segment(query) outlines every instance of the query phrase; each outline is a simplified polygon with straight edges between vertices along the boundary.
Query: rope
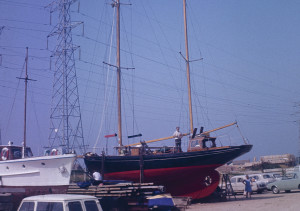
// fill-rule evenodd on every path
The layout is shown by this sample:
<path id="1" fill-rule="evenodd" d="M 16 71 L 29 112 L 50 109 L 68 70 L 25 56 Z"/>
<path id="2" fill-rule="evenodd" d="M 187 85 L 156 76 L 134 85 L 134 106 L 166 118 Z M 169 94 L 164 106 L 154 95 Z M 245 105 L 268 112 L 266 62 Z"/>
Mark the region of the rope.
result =
<path id="1" fill-rule="evenodd" d="M 97 138 L 93 148 L 93 153 L 95 153 L 96 147 L 97 146 L 100 139 L 100 137 L 102 130 L 104 122 L 105 112 L 108 106 L 108 100 L 110 97 L 110 93 L 111 93 L 110 91 L 108 97 L 107 94 L 107 85 L 105 88 L 104 104 L 102 112 L 102 116 L 99 130 Z M 115 22 L 115 18 L 113 18 L 113 20 L 111 31 L 110 49 L 109 50 L 109 64 L 111 60 L 112 43 L 113 39 L 113 31 Z M 108 84 L 109 75 L 110 71 L 110 66 L 108 65 L 107 69 L 107 73 L 106 84 Z M 115 16 L 115 9 L 114 7 L 113 17 Z M 110 85 L 113 81 L 113 77 L 111 77 L 111 80 Z M 110 86 L 110 90 L 112 87 L 112 85 L 111 85 Z"/>
<path id="2" fill-rule="evenodd" d="M 245 144 L 248 144 L 247 139 L 243 136 L 241 131 L 237 123 L 236 125 L 241 136 Z"/>

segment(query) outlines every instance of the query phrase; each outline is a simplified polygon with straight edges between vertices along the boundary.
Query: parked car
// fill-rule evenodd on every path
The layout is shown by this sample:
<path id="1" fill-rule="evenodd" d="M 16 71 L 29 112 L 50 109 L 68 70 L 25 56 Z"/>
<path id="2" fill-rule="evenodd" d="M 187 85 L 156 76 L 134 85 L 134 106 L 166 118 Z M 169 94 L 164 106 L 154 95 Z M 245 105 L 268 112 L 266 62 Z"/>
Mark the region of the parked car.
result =
<path id="1" fill-rule="evenodd" d="M 245 188 L 245 183 L 244 185 L 243 181 L 246 180 L 246 175 L 240 175 L 238 176 L 233 176 L 230 180 L 232 188 L 235 193 L 239 193 L 244 192 Z M 262 184 L 256 183 L 258 182 L 252 181 L 254 182 L 251 182 L 252 191 L 254 192 L 261 193 L 266 189 L 266 186 Z"/>
<path id="2" fill-rule="evenodd" d="M 274 180 L 281 180 L 282 176 L 280 173 L 268 173 L 271 175 L 276 179 Z"/>
<path id="3" fill-rule="evenodd" d="M 250 178 L 256 182 L 261 186 L 263 187 L 267 187 L 266 185 L 272 182 L 276 181 L 276 179 L 271 175 L 267 173 L 263 173 L 259 174 L 253 174 L 249 175 Z"/>
<path id="4" fill-rule="evenodd" d="M 102 209 L 99 202 L 97 198 L 93 196 L 82 195 L 64 194 L 50 194 L 46 195 L 40 195 L 28 197 L 24 198 L 21 203 L 18 209 L 18 211 L 102 211 Z"/>
<path id="5" fill-rule="evenodd" d="M 267 185 L 268 189 L 273 190 L 271 191 L 275 194 L 278 194 L 279 192 L 284 190 L 285 192 L 289 192 L 294 189 L 300 189 L 300 172 L 296 172 L 298 173 L 294 173 L 287 175 L 289 176 L 283 176 L 281 180 L 278 180 L 272 183 L 270 183 Z"/>

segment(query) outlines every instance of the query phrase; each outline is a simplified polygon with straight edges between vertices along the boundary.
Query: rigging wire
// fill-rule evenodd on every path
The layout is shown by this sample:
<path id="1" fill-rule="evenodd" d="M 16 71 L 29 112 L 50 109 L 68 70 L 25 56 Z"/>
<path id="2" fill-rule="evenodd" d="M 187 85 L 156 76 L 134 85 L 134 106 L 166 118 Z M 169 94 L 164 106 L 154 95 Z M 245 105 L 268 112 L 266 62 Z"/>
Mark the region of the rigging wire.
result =
<path id="1" fill-rule="evenodd" d="M 155 30 L 152 30 L 155 38 L 156 42 L 155 42 L 158 47 L 161 54 L 166 67 L 169 71 L 175 85 L 175 89 L 176 89 L 178 93 L 179 88 L 177 84 L 173 74 L 172 75 L 171 67 L 168 63 L 164 53 L 163 52 L 162 47 L 159 41 L 158 40 L 157 36 L 155 32 Z M 144 12 L 144 13 L 149 23 L 151 28 L 154 29 L 153 25 L 146 10 L 143 2 L 142 1 L 142 5 Z M 160 29 L 165 38 L 166 42 L 171 46 L 162 29 L 159 22 L 157 21 L 156 21 L 159 26 L 160 26 Z M 152 10 L 153 17 L 156 19 L 156 17 L 154 12 L 151 6 L 148 7 Z M 181 114 L 180 116 L 179 114 L 178 125 L 180 125 L 181 118 Z M 183 103 L 183 95 L 182 93 L 180 97 L 181 99 L 181 103 Z M 175 57 L 178 63 L 181 63 L 178 60 L 176 56 Z"/>
<path id="2" fill-rule="evenodd" d="M 96 66 L 98 71 L 96 72 L 92 71 L 93 65 L 93 64 L 88 62 L 82 61 L 82 59 L 79 60 L 84 63 L 89 64 L 87 83 L 86 82 L 85 87 L 83 101 L 83 106 L 82 106 L 83 108 L 87 97 L 88 88 L 91 80 L 91 75 L 94 74 L 100 74 L 99 71 L 99 69 L 104 69 L 103 67 L 103 63 L 100 65 Z M 93 114 L 92 119 L 90 122 L 89 130 L 87 134 L 88 138 L 86 139 L 89 140 L 91 139 L 89 138 L 91 134 L 92 126 L 94 124 L 95 120 L 95 116 Z M 98 40 L 101 29 L 102 21 L 102 20 L 104 16 L 104 12 L 103 13 L 102 11 L 100 20 L 98 23 L 100 22 L 97 29 L 97 35 L 96 37 Z M 92 61 L 96 60 L 97 57 L 96 54 L 97 45 L 92 45 L 94 46 L 92 56 L 91 54 Z M 97 93 L 96 95 L 94 109 L 93 107 L 94 113 L 96 110 L 96 105 L 100 90 L 98 86 L 97 88 Z M 104 8 L 102 9 L 104 10 Z M 80 13 L 79 11 L 78 13 Z M 85 69 L 84 71 L 86 71 Z"/>
<path id="3" fill-rule="evenodd" d="M 93 150 L 94 153 L 95 151 L 97 146 L 100 139 L 100 135 L 102 134 L 102 130 L 104 122 L 105 112 L 107 110 L 108 104 L 108 100 L 110 97 L 111 89 L 109 89 L 108 91 L 107 86 L 105 86 L 104 97 L 104 105 L 103 107 L 101 120 L 99 129 L 97 138 L 94 145 Z M 113 13 L 111 33 L 110 42 L 110 46 L 108 55 L 109 55 L 108 60 L 109 64 L 111 61 L 112 45 L 113 39 L 115 19 L 114 17 L 115 17 L 116 8 L 114 7 Z M 108 84 L 109 77 L 111 70 L 110 72 L 110 67 L 111 66 L 107 65 L 107 72 L 106 83 Z M 112 83 L 114 77 L 112 75 L 111 80 L 111 85 Z M 113 86 L 109 86 L 111 87 Z"/>
<path id="4" fill-rule="evenodd" d="M 130 77 L 131 81 L 131 104 L 130 101 L 130 97 L 128 93 L 129 91 L 126 87 L 126 85 L 124 77 L 122 77 L 122 83 L 124 87 L 125 92 L 127 95 L 128 101 L 130 105 L 132 113 L 132 134 L 134 134 L 139 133 L 139 129 L 135 115 L 135 69 L 133 68 L 131 71 L 132 74 L 125 74 L 128 75 Z M 126 40 L 129 51 L 131 66 L 134 67 L 133 57 L 132 48 L 132 39 L 133 35 L 132 30 L 132 24 L 131 24 L 130 31 L 131 29 L 130 36 L 130 42 L 128 36 L 128 33 L 124 26 L 125 26 L 124 16 L 121 14 L 122 21 L 123 23 L 122 25 L 124 29 L 123 29 L 125 36 L 125 40 Z M 125 123 L 127 134 L 128 137 L 129 135 L 128 123 L 127 125 L 126 122 L 128 122 L 127 117 L 127 115 L 125 115 Z M 131 19 L 130 23 L 134 22 L 132 20 L 132 9 L 131 12 Z M 129 140 L 127 137 L 127 145 L 129 144 Z M 135 132 L 135 127 L 137 128 L 137 132 Z M 123 113 L 127 113 L 125 112 L 123 111 Z M 124 106 L 123 109 L 125 110 Z M 124 75 L 123 72 L 122 75 Z"/>
<path id="5" fill-rule="evenodd" d="M 10 110 L 8 116 L 8 120 L 6 126 L 5 134 L 4 134 L 6 138 L 6 136 L 7 132 L 10 125 L 11 118 L 13 109 L 14 109 L 16 98 L 18 90 L 19 90 L 20 80 L 18 80 L 17 88 L 14 95 L 12 106 L 11 105 Z M 20 74 L 20 78 L 22 77 L 25 67 L 26 61 L 24 61 L 21 73 Z"/>

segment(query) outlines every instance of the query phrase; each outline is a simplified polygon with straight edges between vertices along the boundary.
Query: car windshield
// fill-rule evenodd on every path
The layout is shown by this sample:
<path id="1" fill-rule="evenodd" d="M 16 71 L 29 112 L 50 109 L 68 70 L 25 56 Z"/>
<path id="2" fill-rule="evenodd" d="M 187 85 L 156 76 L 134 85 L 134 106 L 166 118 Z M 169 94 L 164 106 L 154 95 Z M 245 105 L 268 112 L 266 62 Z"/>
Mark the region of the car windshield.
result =
<path id="1" fill-rule="evenodd" d="M 63 211 L 63 203 L 61 202 L 38 202 L 37 207 L 37 211 Z"/>
<path id="2" fill-rule="evenodd" d="M 34 202 L 23 202 L 21 206 L 19 211 L 34 211 Z"/>
<path id="3" fill-rule="evenodd" d="M 280 178 L 283 177 L 279 174 L 274 174 L 273 176 L 276 178 Z"/>
<path id="4" fill-rule="evenodd" d="M 83 211 L 81 204 L 79 201 L 75 201 L 73 202 L 69 202 L 68 205 L 70 211 Z"/>
<path id="5" fill-rule="evenodd" d="M 270 175 L 263 175 L 263 178 L 266 179 L 271 178 Z"/>
<path id="6" fill-rule="evenodd" d="M 86 201 L 84 202 L 86 209 L 86 210 L 91 211 L 99 211 L 96 203 L 94 200 L 90 200 L 92 201 Z"/>

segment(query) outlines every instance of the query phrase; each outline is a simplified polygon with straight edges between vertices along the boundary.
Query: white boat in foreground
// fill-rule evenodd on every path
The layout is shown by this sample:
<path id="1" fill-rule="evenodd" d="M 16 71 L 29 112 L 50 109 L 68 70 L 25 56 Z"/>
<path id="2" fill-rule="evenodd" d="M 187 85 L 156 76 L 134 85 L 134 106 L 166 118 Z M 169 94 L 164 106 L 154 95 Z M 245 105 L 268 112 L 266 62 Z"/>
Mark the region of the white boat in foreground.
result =
<path id="1" fill-rule="evenodd" d="M 31 151 L 29 147 L 26 148 L 26 157 L 22 159 L 22 147 L 18 146 L 10 145 L 0 146 L 1 155 L 0 162 L 0 187 L 20 187 L 51 186 L 49 187 L 58 186 L 64 186 L 69 185 L 70 177 L 71 173 L 71 169 L 76 158 L 76 154 L 53 155 L 37 157 L 33 157 Z"/>
<path id="2" fill-rule="evenodd" d="M 77 155 L 74 154 L 67 154 L 57 155 L 55 149 L 51 155 L 33 157 L 30 147 L 26 147 L 24 159 L 22 156 L 23 146 L 15 146 L 11 144 L 0 146 L 0 192 L 11 193 L 13 196 L 13 201 L 18 203 L 25 197 L 39 194 L 60 193 L 66 193 L 68 187 L 70 182 L 71 170 Z"/>

